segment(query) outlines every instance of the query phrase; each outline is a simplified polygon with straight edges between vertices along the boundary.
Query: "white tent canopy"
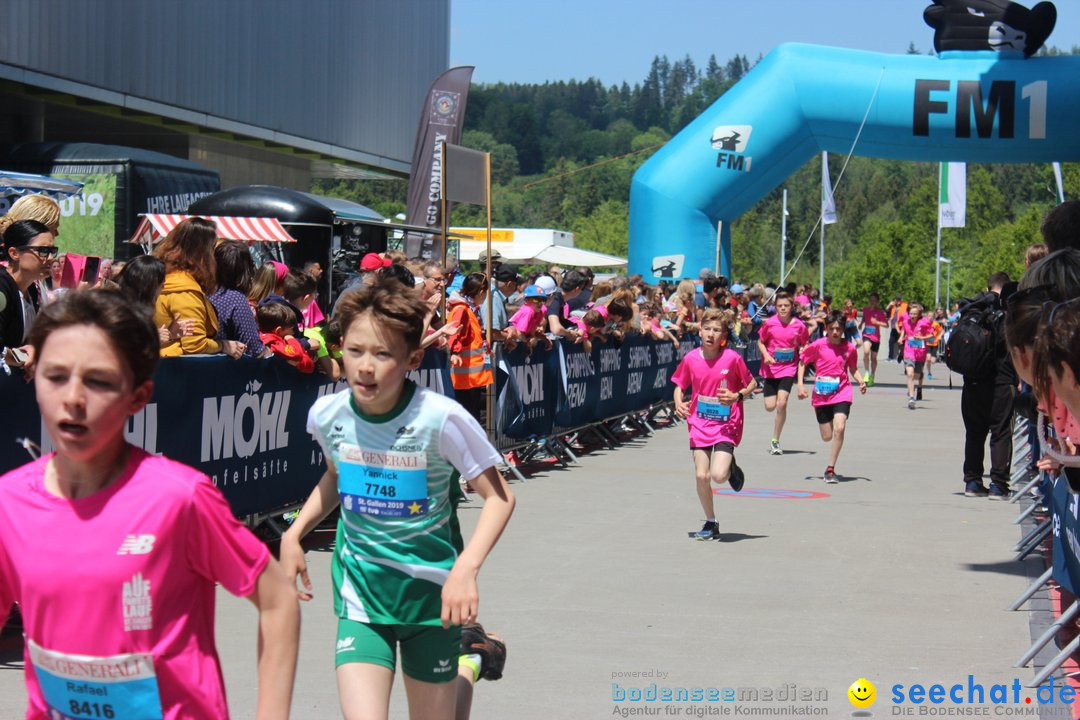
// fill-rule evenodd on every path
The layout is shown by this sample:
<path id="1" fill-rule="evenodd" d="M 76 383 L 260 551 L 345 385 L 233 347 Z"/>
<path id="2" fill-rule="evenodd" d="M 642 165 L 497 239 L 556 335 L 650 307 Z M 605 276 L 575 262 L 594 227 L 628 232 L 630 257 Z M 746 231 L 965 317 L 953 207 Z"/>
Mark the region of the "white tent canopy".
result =
<path id="1" fill-rule="evenodd" d="M 492 249 L 500 254 L 504 262 L 517 263 L 544 263 L 568 266 L 603 267 L 625 267 L 628 261 L 624 258 L 574 247 L 574 234 L 561 231 L 545 229 L 492 228 Z M 472 239 L 463 239 L 460 244 L 460 260 L 478 260 L 481 252 L 486 248 L 486 228 L 450 228 L 452 232 Z"/>

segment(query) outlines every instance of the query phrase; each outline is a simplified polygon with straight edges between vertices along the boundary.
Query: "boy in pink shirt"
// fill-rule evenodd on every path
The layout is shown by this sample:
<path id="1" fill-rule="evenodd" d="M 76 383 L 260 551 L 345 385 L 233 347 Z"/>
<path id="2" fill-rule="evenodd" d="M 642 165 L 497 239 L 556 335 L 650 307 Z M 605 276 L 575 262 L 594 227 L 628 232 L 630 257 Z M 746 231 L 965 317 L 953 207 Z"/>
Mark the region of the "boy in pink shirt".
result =
<path id="1" fill-rule="evenodd" d="M 44 425 L 57 450 L 0 478 L 0 513 L 19 522 L 0 524 L 0 612 L 19 602 L 26 635 L 27 720 L 62 718 L 150 718 L 158 720 L 229 718 L 214 637 L 215 583 L 251 600 L 259 610 L 260 634 L 257 718 L 288 718 L 298 648 L 299 610 L 295 590 L 265 546 L 234 518 L 225 499 L 202 473 L 126 444 L 123 434 L 129 417 L 151 400 L 158 342 L 151 318 L 111 291 L 72 292 L 40 311 L 29 337 L 37 358 L 36 391 Z"/>
<path id="2" fill-rule="evenodd" d="M 786 421 L 788 402 L 796 373 L 800 349 L 809 344 L 809 333 L 804 323 L 793 316 L 793 301 L 787 292 L 781 291 L 776 294 L 775 302 L 776 314 L 763 322 L 759 331 L 758 347 L 762 358 L 761 373 L 764 380 L 764 405 L 767 412 L 776 412 L 773 435 L 770 448 L 770 455 L 783 455 L 779 442 Z"/>
<path id="3" fill-rule="evenodd" d="M 903 346 L 903 361 L 907 378 L 908 400 L 908 408 L 914 411 L 916 400 L 922 400 L 922 391 L 925 365 L 927 354 L 926 342 L 934 337 L 932 320 L 922 317 L 923 308 L 919 302 L 912 302 L 909 306 L 909 313 L 901 316 L 898 322 L 898 328 L 900 332 L 900 341 Z"/>
<path id="4" fill-rule="evenodd" d="M 700 325 L 702 346 L 688 353 L 682 360 L 672 377 L 676 413 L 687 420 L 694 463 L 697 494 L 705 515 L 704 528 L 690 536 L 698 540 L 711 540 L 719 538 L 711 483 L 722 484 L 728 481 L 735 492 L 741 491 L 744 480 L 742 471 L 735 462 L 734 450 L 741 440 L 743 428 L 743 401 L 752 395 L 756 384 L 740 354 L 725 345 L 733 321 L 732 312 L 713 308 L 706 311 Z M 691 387 L 692 391 L 688 402 L 684 395 Z"/>
<path id="5" fill-rule="evenodd" d="M 884 311 L 879 307 L 879 297 L 877 293 L 870 293 L 869 298 L 869 305 L 862 310 L 861 326 L 862 334 L 863 363 L 867 385 L 872 386 L 877 372 L 878 358 L 881 339 L 881 330 L 888 327 L 888 318 Z"/>
<path id="6" fill-rule="evenodd" d="M 806 366 L 814 364 L 815 379 L 811 403 L 814 408 L 823 442 L 831 442 L 830 462 L 824 473 L 825 483 L 837 483 L 835 466 L 843 445 L 845 432 L 853 398 L 853 391 L 849 376 L 857 382 L 861 393 L 865 394 L 867 387 L 857 369 L 857 352 L 854 345 L 846 341 L 844 335 L 846 321 L 842 311 L 832 311 L 825 321 L 825 336 L 811 344 L 803 351 L 798 368 L 798 397 L 801 401 L 809 396 L 804 384 Z"/>

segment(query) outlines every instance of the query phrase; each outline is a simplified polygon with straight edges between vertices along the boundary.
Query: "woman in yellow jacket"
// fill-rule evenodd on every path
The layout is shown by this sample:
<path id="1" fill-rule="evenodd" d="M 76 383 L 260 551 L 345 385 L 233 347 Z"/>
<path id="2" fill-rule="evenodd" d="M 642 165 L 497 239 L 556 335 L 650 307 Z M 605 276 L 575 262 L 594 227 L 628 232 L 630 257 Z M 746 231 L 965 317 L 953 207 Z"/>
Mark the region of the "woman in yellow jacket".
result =
<path id="1" fill-rule="evenodd" d="M 485 336 L 479 317 L 479 309 L 485 299 L 488 289 L 488 281 L 483 273 L 471 273 L 466 278 L 459 293 L 461 299 L 452 300 L 449 304 L 449 323 L 459 326 L 459 332 L 449 338 L 451 373 L 456 400 L 482 425 L 486 401 L 486 387 L 495 381 L 491 367 L 486 362 L 488 349 Z"/>
<path id="2" fill-rule="evenodd" d="M 155 324 L 168 326 L 176 320 L 192 320 L 192 333 L 161 347 L 161 356 L 166 357 L 194 354 L 211 354 L 223 352 L 234 358 L 239 358 L 246 347 L 241 343 L 229 340 L 217 340 L 218 325 L 216 313 L 208 298 L 215 288 L 215 262 L 213 253 L 216 239 L 216 224 L 201 218 L 189 218 L 179 223 L 158 245 L 155 255 L 164 262 L 166 271 L 165 282 L 155 306 Z"/>

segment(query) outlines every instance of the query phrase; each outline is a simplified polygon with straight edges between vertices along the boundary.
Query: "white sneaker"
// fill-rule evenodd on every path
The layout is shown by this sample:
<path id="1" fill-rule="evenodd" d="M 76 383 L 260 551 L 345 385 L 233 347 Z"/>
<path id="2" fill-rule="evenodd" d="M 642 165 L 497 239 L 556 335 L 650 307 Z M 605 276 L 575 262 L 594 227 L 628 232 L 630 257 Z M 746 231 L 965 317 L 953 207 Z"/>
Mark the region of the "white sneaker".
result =
<path id="1" fill-rule="evenodd" d="M 909 410 L 914 410 L 916 407 L 916 403 L 915 398 L 911 397 L 909 397 L 907 406 Z"/>
<path id="2" fill-rule="evenodd" d="M 783 452 L 780 446 L 778 441 L 771 441 L 770 450 L 770 455 L 777 456 L 783 455 Z"/>

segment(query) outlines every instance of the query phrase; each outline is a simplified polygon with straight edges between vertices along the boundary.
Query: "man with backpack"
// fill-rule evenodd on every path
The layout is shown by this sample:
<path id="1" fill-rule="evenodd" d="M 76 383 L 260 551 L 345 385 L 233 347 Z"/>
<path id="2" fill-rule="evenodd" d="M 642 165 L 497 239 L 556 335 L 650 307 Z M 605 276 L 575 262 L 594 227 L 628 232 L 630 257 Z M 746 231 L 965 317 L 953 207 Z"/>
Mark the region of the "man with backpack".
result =
<path id="1" fill-rule="evenodd" d="M 1015 286 L 1005 272 L 991 274 L 987 282 L 988 290 L 971 300 L 961 302 L 959 319 L 946 347 L 946 363 L 950 369 L 963 375 L 964 380 L 961 402 L 962 415 L 966 431 L 963 474 L 965 496 L 1002 500 L 1008 498 L 1012 449 L 1012 428 L 1013 406 L 1018 380 L 1007 349 L 1004 336 L 1004 301 Z M 982 483 L 986 437 L 990 437 L 991 483 L 989 489 Z"/>

